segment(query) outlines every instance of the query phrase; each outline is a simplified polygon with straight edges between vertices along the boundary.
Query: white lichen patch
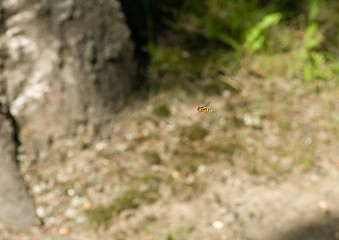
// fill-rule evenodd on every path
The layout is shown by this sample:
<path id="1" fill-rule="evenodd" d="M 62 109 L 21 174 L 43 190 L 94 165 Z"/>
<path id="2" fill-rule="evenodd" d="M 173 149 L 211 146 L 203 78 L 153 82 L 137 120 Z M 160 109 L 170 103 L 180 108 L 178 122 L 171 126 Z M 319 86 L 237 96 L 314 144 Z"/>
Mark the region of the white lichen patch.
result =
<path id="1" fill-rule="evenodd" d="M 27 37 L 22 35 L 21 35 L 11 38 L 7 43 L 7 45 L 10 58 L 14 61 L 19 61 L 23 58 L 21 57 L 29 54 L 31 54 L 37 51 L 37 47 L 34 41 Z"/>
<path id="2" fill-rule="evenodd" d="M 35 13 L 34 11 L 26 10 L 28 11 L 23 11 L 19 13 L 14 15 L 7 20 L 6 23 L 6 27 L 8 28 L 24 22 L 25 23 L 27 23 L 31 21 L 35 18 Z"/>
<path id="3" fill-rule="evenodd" d="M 14 10 L 21 6 L 24 2 L 24 0 L 3 0 L 3 4 L 2 2 L 3 7 L 10 10 Z"/>
<path id="4" fill-rule="evenodd" d="M 50 87 L 48 83 L 48 76 L 52 73 L 53 69 L 53 62 L 56 56 L 55 51 L 46 49 L 43 55 L 48 55 L 47 57 L 43 57 L 44 61 L 38 61 L 34 67 L 35 69 L 33 72 L 32 76 L 29 76 L 30 79 L 27 81 L 28 85 L 24 89 L 22 93 L 12 102 L 11 107 L 11 111 L 14 116 L 18 116 L 24 108 L 29 106 L 31 108 L 25 110 L 30 112 L 35 110 L 34 109 L 38 106 L 34 106 L 37 104 L 31 104 L 32 101 L 40 100 L 44 95 L 50 91 Z M 50 61 L 46 61 L 47 58 Z"/>
<path id="5" fill-rule="evenodd" d="M 34 85 L 27 87 L 23 94 L 22 94 L 16 99 L 12 102 L 11 107 L 11 111 L 14 116 L 19 116 L 20 113 L 25 107 L 30 106 L 29 110 L 35 110 L 31 108 L 34 106 L 29 104 L 32 100 L 36 100 L 41 98 L 46 93 L 50 90 L 49 86 L 43 83 L 38 84 Z"/>

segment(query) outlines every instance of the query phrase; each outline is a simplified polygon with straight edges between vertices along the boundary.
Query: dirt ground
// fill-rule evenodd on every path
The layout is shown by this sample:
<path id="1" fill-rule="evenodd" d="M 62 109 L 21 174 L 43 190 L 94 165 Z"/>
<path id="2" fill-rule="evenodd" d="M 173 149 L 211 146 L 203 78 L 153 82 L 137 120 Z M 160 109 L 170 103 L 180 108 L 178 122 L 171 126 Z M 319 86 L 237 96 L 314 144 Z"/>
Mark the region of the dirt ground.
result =
<path id="1" fill-rule="evenodd" d="M 37 214 L 41 221 L 27 233 L 16 233 L 0 228 L 0 239 L 31 240 L 65 239 L 76 240 L 103 239 L 153 239 L 176 240 L 180 239 L 211 240 L 223 239 L 270 240 L 323 240 L 339 239 L 339 89 L 328 84 L 307 86 L 301 82 L 277 78 L 269 82 L 258 76 L 235 76 L 241 87 L 239 92 L 225 90 L 219 95 L 209 95 L 198 93 L 191 95 L 179 88 L 170 92 L 157 94 L 150 100 L 134 100 L 112 120 L 112 124 L 102 134 L 102 138 L 92 139 L 85 134 L 88 130 L 85 125 L 79 125 L 78 134 L 72 139 L 61 139 L 53 144 L 46 160 L 25 161 L 21 160 L 23 173 L 36 202 Z M 208 114 L 197 112 L 196 108 L 207 103 L 214 111 Z M 20 159 L 25 159 L 25 153 L 22 149 Z"/>

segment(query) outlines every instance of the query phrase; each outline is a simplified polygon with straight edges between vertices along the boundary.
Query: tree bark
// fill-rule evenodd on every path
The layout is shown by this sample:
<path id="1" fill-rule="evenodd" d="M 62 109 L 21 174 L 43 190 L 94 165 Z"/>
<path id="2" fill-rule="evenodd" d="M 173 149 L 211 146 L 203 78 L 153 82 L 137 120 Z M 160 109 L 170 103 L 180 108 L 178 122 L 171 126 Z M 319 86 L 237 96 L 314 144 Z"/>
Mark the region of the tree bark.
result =
<path id="1" fill-rule="evenodd" d="M 31 226 L 35 219 L 35 210 L 33 200 L 28 194 L 27 187 L 21 176 L 17 165 L 16 164 L 16 159 L 17 143 L 15 135 L 15 124 L 6 107 L 3 103 L 5 98 L 0 93 L 0 160 L 0 207 L 0 223 L 7 227 L 17 230 L 21 230 L 26 229 Z"/>
<path id="2" fill-rule="evenodd" d="M 84 1 L 80 0 L 37 1 L 25 0 L 1 0 L 0 8 L 0 86 L 6 86 L 4 95 L 6 99 L 8 108 L 7 114 L 2 112 L 0 119 L 0 150 L 2 167 L 0 169 L 0 205 L 10 209 L 16 208 L 17 204 L 11 200 L 20 196 L 25 199 L 29 199 L 15 166 L 15 144 L 13 140 L 13 125 L 7 116 L 11 116 L 19 127 L 18 138 L 22 149 L 27 155 L 26 161 L 43 162 L 53 161 L 57 158 L 58 152 L 50 153 L 52 145 L 60 139 L 69 138 L 80 132 L 93 138 L 100 134 L 100 129 L 107 127 L 110 123 L 118 102 L 130 93 L 136 84 L 136 65 L 134 59 L 134 46 L 130 39 L 130 32 L 126 26 L 123 13 L 117 0 Z M 0 222 L 5 222 L 11 213 L 8 209 L 6 218 L 0 211 Z M 25 216 L 31 220 L 32 204 Z M 14 211 L 10 225 L 17 219 Z M 19 208 L 15 210 L 19 212 L 23 209 Z"/>

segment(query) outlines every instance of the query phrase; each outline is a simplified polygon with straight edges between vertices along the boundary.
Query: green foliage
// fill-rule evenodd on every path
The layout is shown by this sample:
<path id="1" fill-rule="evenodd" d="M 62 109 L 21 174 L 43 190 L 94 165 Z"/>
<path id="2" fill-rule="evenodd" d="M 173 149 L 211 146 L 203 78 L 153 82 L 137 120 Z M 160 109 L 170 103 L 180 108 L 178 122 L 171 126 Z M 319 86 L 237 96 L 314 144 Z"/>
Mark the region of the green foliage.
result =
<path id="1" fill-rule="evenodd" d="M 245 43 L 244 45 L 245 51 L 249 53 L 253 53 L 261 49 L 265 40 L 265 36 L 264 34 L 267 29 L 271 26 L 276 24 L 280 22 L 282 15 L 281 13 L 273 13 L 267 15 L 259 22 L 247 32 L 245 39 Z"/>
<path id="2" fill-rule="evenodd" d="M 323 56 L 316 52 L 314 49 L 316 47 L 321 43 L 321 41 L 317 35 L 318 28 L 318 24 L 314 23 L 311 23 L 307 28 L 304 37 L 303 42 L 303 46 L 300 52 L 300 56 L 303 61 L 304 61 L 303 72 L 304 79 L 305 81 L 309 81 L 315 74 L 315 73 L 321 66 L 324 62 Z"/>
<path id="3" fill-rule="evenodd" d="M 233 49 L 239 52 L 243 50 L 242 46 L 246 41 L 249 49 L 255 49 L 262 46 L 263 36 L 264 30 L 270 26 L 278 23 L 283 17 L 287 18 L 297 11 L 300 4 L 290 0 L 282 1 L 243 0 L 211 0 L 207 1 L 183 0 L 183 6 L 179 12 L 178 21 L 170 26 L 192 41 L 192 36 L 196 36 L 203 37 L 207 44 L 214 42 L 220 43 Z"/>
<path id="4" fill-rule="evenodd" d="M 216 0 L 202 1 L 198 3 L 194 0 L 186 0 L 181 12 L 182 18 L 177 27 L 178 29 L 183 28 L 184 32 L 191 34 L 195 34 L 204 37 L 205 39 L 219 42 L 231 47 L 236 50 L 241 50 L 241 42 L 247 29 L 260 18 L 260 14 L 256 14 L 259 8 L 259 4 L 257 0 L 242 0 L 234 1 Z M 185 21 L 184 25 L 181 21 Z"/>
<path id="5" fill-rule="evenodd" d="M 319 28 L 319 25 L 316 21 L 317 15 L 319 11 L 319 0 L 312 0 L 310 4 L 309 12 L 308 17 L 309 23 L 306 29 L 304 34 L 303 43 L 302 47 L 300 51 L 300 58 L 304 61 L 303 68 L 303 77 L 305 81 L 309 81 L 314 78 L 323 79 L 327 80 L 331 78 L 333 72 L 331 68 L 329 68 L 328 59 L 326 59 L 326 52 L 318 49 L 322 43 L 323 39 L 322 35 Z"/>
<path id="6" fill-rule="evenodd" d="M 185 86 L 189 86 L 191 82 L 194 82 L 202 78 L 202 71 L 206 66 L 207 63 L 210 62 L 210 58 L 216 58 L 211 52 L 207 52 L 203 50 L 197 51 L 189 51 L 181 47 L 170 48 L 166 48 L 158 46 L 153 53 L 151 63 L 148 69 L 149 79 L 153 89 L 157 86 L 160 86 L 167 89 L 173 89 L 173 87 L 178 85 Z M 166 72 L 166 78 L 162 77 Z M 153 113 L 157 115 L 154 111 Z M 169 111 L 170 116 L 170 108 Z"/>
<path id="7" fill-rule="evenodd" d="M 160 164 L 162 162 L 161 158 L 157 152 L 153 151 L 144 151 L 142 154 L 142 155 L 146 162 L 147 162 L 152 165 L 156 164 Z"/>
<path id="8" fill-rule="evenodd" d="M 170 234 L 167 236 L 167 240 L 174 240 L 174 239 L 173 235 Z"/>
<path id="9" fill-rule="evenodd" d="M 106 207 L 101 205 L 94 208 L 86 211 L 86 214 L 90 222 L 94 227 L 98 227 L 102 226 L 108 229 L 110 220 L 115 216 L 119 214 L 123 211 L 127 209 L 135 209 L 139 207 L 140 203 L 146 204 L 148 203 L 152 203 L 158 198 L 158 194 L 157 189 L 149 188 L 142 188 L 143 184 L 137 189 L 135 188 L 128 191 L 121 196 L 115 199 L 115 201 L 110 205 Z M 154 178 L 155 179 L 148 177 L 144 179 L 140 179 L 140 184 L 149 182 L 153 180 L 157 183 L 158 179 Z"/>
<path id="10" fill-rule="evenodd" d="M 152 112 L 155 115 L 159 117 L 168 117 L 172 114 L 171 113 L 169 106 L 167 104 L 163 104 L 161 105 L 160 105 L 154 108 Z"/>
<path id="11" fill-rule="evenodd" d="M 330 12 L 328 5 L 331 1 L 324 3 L 318 0 L 311 0 L 306 2 L 282 1 L 241 0 L 237 1 L 225 0 L 211 0 L 207 1 L 183 0 L 182 8 L 176 9 L 175 21 L 168 22 L 173 34 L 170 41 L 165 41 L 165 46 L 155 46 L 151 56 L 151 66 L 148 71 L 151 84 L 168 89 L 179 85 L 188 88 L 184 90 L 192 90 L 199 79 L 205 82 L 199 85 L 202 92 L 209 94 L 220 94 L 226 89 L 218 81 L 218 73 L 223 73 L 226 68 L 228 74 L 237 71 L 245 54 L 249 57 L 254 53 L 260 52 L 262 59 L 266 54 L 268 59 L 277 55 L 274 67 L 271 62 L 265 62 L 258 68 L 270 71 L 265 77 L 272 77 L 277 74 L 276 70 L 286 77 L 299 77 L 301 72 L 301 77 L 306 81 L 313 79 L 332 79 L 338 71 L 335 55 L 326 49 L 329 40 L 325 37 L 324 21 L 328 21 L 328 17 L 324 20 L 319 18 L 324 16 L 324 9 Z M 332 35 L 336 25 L 330 23 Z M 334 35 L 332 42 L 336 41 Z M 279 61 L 281 57 L 285 61 Z"/>
<path id="12" fill-rule="evenodd" d="M 91 224 L 92 224 L 96 227 L 103 226 L 106 228 L 108 227 L 109 222 L 112 217 L 112 212 L 114 211 L 114 207 L 113 206 L 107 207 L 102 206 L 98 206 L 98 207 L 91 209 L 87 210 L 86 214 Z"/>
<path id="13" fill-rule="evenodd" d="M 318 31 L 319 28 L 317 23 L 311 23 L 306 29 L 306 31 L 304 35 L 304 48 L 305 52 L 302 53 L 302 57 L 305 58 L 307 57 L 307 51 L 311 50 L 318 46 L 319 45 L 321 41 L 317 35 Z"/>
<path id="14" fill-rule="evenodd" d="M 317 0 L 311 0 L 310 2 L 310 6 L 309 13 L 308 17 L 310 21 L 315 21 L 319 11 L 319 1 Z"/>

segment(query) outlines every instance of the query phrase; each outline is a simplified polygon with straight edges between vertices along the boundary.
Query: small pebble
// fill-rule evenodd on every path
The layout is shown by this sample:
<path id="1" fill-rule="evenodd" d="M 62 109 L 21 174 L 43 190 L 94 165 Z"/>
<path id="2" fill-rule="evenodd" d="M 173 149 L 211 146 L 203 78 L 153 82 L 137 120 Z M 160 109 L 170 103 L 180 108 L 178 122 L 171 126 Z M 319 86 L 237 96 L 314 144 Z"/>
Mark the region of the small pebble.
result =
<path id="1" fill-rule="evenodd" d="M 68 228 L 64 227 L 63 227 L 61 228 L 60 228 L 58 232 L 60 234 L 58 235 L 65 236 L 69 234 L 69 232 L 70 232 Z"/>
<path id="2" fill-rule="evenodd" d="M 312 175 L 311 178 L 312 183 L 313 182 L 317 182 L 319 179 L 320 178 L 316 175 Z"/>
<path id="3" fill-rule="evenodd" d="M 72 151 L 67 151 L 66 155 L 68 159 L 69 158 L 70 159 L 74 157 L 74 152 Z"/>
<path id="4" fill-rule="evenodd" d="M 131 133 L 126 133 L 124 136 L 126 140 L 133 140 L 134 139 L 134 135 Z"/>
<path id="5" fill-rule="evenodd" d="M 319 201 L 318 203 L 318 207 L 325 213 L 329 212 L 329 208 L 327 202 L 323 201 Z"/>
<path id="6" fill-rule="evenodd" d="M 83 204 L 83 209 L 88 210 L 89 208 L 90 210 L 92 206 L 91 202 L 88 201 Z"/>
<path id="7" fill-rule="evenodd" d="M 72 189 L 68 189 L 67 192 L 68 197 L 69 196 L 73 196 L 75 193 L 76 192 Z"/>
<path id="8" fill-rule="evenodd" d="M 38 207 L 36 210 L 36 212 L 37 216 L 41 218 L 44 217 L 45 212 L 43 207 Z"/>
<path id="9" fill-rule="evenodd" d="M 234 200 L 234 205 L 239 206 L 241 206 L 243 204 L 243 200 L 239 198 L 238 198 Z"/>
<path id="10" fill-rule="evenodd" d="M 225 226 L 224 225 L 221 221 L 214 221 L 212 224 L 212 226 L 216 229 L 221 229 Z"/>
<path id="11" fill-rule="evenodd" d="M 189 174 L 187 177 L 187 183 L 191 183 L 194 182 L 195 178 L 194 174 Z"/>
<path id="12" fill-rule="evenodd" d="M 199 166 L 196 172 L 197 175 L 200 175 L 206 172 L 207 169 L 205 165 L 199 165 Z"/>
<path id="13" fill-rule="evenodd" d="M 172 172 L 172 176 L 174 179 L 178 179 L 181 175 L 182 174 L 178 171 L 174 171 Z"/>
<path id="14" fill-rule="evenodd" d="M 125 152 L 126 151 L 128 147 L 127 144 L 119 144 L 116 146 L 116 150 L 120 152 Z"/>
<path id="15" fill-rule="evenodd" d="M 95 146 L 95 147 L 97 151 L 101 151 L 107 148 L 107 144 L 104 142 L 98 142 Z"/>

